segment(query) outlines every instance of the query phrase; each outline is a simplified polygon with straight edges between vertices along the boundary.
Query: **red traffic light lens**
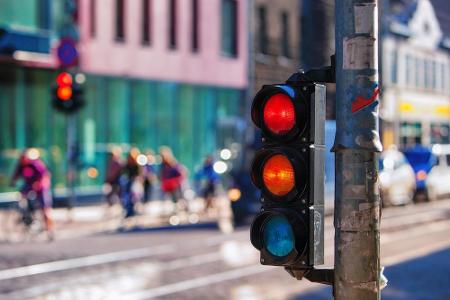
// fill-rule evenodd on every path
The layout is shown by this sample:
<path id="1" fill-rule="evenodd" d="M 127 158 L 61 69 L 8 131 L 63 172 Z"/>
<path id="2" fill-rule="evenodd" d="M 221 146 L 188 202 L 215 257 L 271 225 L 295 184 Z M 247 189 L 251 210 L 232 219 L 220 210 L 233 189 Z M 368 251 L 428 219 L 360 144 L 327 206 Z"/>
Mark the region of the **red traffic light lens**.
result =
<path id="1" fill-rule="evenodd" d="M 67 86 L 65 87 L 72 85 L 72 81 L 73 82 L 71 74 L 70 74 L 66 72 L 63 72 L 59 73 L 56 79 L 56 82 L 58 86 L 62 87 Z"/>
<path id="2" fill-rule="evenodd" d="M 293 103 L 290 97 L 284 94 L 279 93 L 270 97 L 266 102 L 263 113 L 264 117 L 264 122 L 266 126 L 272 133 L 280 135 L 288 133 L 295 125 L 296 121 L 296 117 L 295 108 Z"/>
<path id="3" fill-rule="evenodd" d="M 59 87 L 57 90 L 57 95 L 60 100 L 65 101 L 70 100 L 72 96 L 72 88 L 70 87 L 64 86 L 66 87 Z"/>
<path id="4" fill-rule="evenodd" d="M 284 196 L 288 194 L 295 186 L 295 174 L 294 169 L 291 163 L 287 157 L 280 154 L 276 154 L 268 159 L 264 165 L 263 170 L 263 180 L 264 184 L 268 191 L 277 196 Z"/>

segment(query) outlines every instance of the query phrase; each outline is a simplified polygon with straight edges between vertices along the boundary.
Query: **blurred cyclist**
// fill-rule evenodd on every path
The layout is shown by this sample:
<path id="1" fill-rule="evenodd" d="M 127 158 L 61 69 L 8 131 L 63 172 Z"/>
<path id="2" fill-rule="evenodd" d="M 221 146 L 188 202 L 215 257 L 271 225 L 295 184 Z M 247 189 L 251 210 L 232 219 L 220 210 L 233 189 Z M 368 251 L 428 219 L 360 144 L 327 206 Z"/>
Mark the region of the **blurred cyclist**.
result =
<path id="1" fill-rule="evenodd" d="M 51 217 L 52 198 L 51 193 L 51 175 L 44 162 L 39 157 L 39 150 L 32 148 L 25 150 L 20 157 L 16 168 L 11 179 L 11 185 L 15 186 L 17 180 L 22 179 L 24 184 L 20 190 L 21 195 L 28 203 L 29 209 L 33 210 L 37 209 L 41 212 L 45 225 L 45 229 L 50 240 L 52 240 L 54 236 L 53 229 L 53 221 Z"/>

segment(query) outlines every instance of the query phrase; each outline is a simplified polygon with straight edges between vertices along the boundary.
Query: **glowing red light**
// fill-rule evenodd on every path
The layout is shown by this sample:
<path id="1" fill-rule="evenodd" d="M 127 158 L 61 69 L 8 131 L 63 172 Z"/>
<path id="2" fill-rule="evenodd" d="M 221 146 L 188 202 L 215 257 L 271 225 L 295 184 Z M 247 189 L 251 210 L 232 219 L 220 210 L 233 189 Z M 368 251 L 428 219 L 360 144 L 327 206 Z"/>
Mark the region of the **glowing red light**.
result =
<path id="1" fill-rule="evenodd" d="M 66 72 L 63 72 L 59 73 L 56 79 L 56 82 L 58 86 L 62 87 L 67 86 L 65 87 L 72 85 L 72 81 L 73 82 L 71 74 L 70 74 Z"/>
<path id="2" fill-rule="evenodd" d="M 272 96 L 268 99 L 264 107 L 264 122 L 268 129 L 272 132 L 276 134 L 286 134 L 295 126 L 296 120 L 295 108 L 293 103 L 290 97 L 284 94 L 279 93 Z"/>
<path id="3" fill-rule="evenodd" d="M 269 158 L 269 160 L 265 164 L 263 170 L 263 180 L 266 187 L 271 193 L 277 196 L 283 196 L 287 194 L 294 188 L 295 184 L 295 176 L 294 169 L 291 163 L 287 157 L 281 154 L 277 154 Z"/>

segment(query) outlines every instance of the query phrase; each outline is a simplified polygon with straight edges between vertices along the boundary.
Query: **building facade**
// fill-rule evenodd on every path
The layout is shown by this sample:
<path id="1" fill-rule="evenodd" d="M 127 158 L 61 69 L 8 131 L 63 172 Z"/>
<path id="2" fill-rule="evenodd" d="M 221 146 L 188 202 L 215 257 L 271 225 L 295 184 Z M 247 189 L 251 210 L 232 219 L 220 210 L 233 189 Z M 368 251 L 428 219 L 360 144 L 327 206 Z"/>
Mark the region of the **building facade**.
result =
<path id="1" fill-rule="evenodd" d="M 277 1 L 263 0 L 253 0 L 252 31 L 252 38 L 253 44 L 251 49 L 250 49 L 253 61 L 253 76 L 254 92 L 256 92 L 265 84 L 273 84 L 285 82 L 289 76 L 300 68 L 300 38 L 301 34 L 300 29 L 300 1 L 296 0 L 281 0 Z"/>
<path id="2" fill-rule="evenodd" d="M 244 105 L 244 92 L 248 83 L 247 8 L 245 0 L 169 0 L 165 1 L 139 0 L 78 0 L 75 15 L 79 37 L 78 47 L 80 58 L 78 70 L 87 76 L 84 86 L 86 106 L 77 114 L 78 189 L 80 193 L 99 190 L 104 178 L 107 152 L 112 146 L 120 146 L 125 152 L 133 145 L 144 151 L 150 149 L 157 151 L 162 144 L 171 147 L 179 161 L 191 170 L 203 161 L 204 156 L 224 147 L 237 147 L 242 129 Z M 16 50 L 0 56 L 0 123 L 2 127 L 0 143 L 0 192 L 13 191 L 8 186 L 8 180 L 20 151 L 27 147 L 37 147 L 51 168 L 55 188 L 63 191 L 66 184 L 66 117 L 50 108 L 51 90 L 57 71 L 55 47 L 58 41 L 58 25 L 65 21 L 61 14 L 64 7 L 54 4 L 61 1 L 33 0 L 21 5 L 18 0 L 9 0 L 0 4 L 0 26 L 38 33 L 45 32 L 50 44 L 47 54 Z M 16 56 L 18 52 L 31 59 L 18 60 Z M 29 15 L 37 16 L 35 21 L 30 21 Z M 9 13 L 2 13 L 7 6 Z"/>
<path id="3" fill-rule="evenodd" d="M 427 146 L 437 143 L 450 144 L 449 134 L 450 124 L 450 6 L 446 0 L 428 0 L 406 1 L 391 0 L 384 3 L 384 10 L 388 12 L 383 20 L 382 43 L 382 80 L 383 92 L 380 112 L 382 120 L 382 131 L 383 143 L 385 147 L 395 144 L 402 148 L 420 144 Z"/>

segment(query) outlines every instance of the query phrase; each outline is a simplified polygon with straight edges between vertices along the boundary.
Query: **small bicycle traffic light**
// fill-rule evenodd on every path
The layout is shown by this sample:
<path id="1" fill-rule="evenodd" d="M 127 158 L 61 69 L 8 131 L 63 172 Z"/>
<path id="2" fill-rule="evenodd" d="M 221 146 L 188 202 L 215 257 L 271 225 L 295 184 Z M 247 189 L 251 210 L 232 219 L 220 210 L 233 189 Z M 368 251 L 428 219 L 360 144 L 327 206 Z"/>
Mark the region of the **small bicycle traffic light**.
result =
<path id="1" fill-rule="evenodd" d="M 56 78 L 56 85 L 53 89 L 53 99 L 52 103 L 54 108 L 57 110 L 67 114 L 73 113 L 79 110 L 83 106 L 84 102 L 82 98 L 83 91 L 81 86 L 80 86 L 73 80 L 73 76 L 68 72 L 63 71 L 58 74 Z"/>
<path id="2" fill-rule="evenodd" d="M 261 129 L 263 146 L 256 154 L 252 164 L 251 175 L 254 185 L 261 190 L 262 211 L 256 217 L 251 227 L 251 243 L 261 252 L 261 264 L 300 268 L 311 268 L 315 265 L 323 264 L 323 214 L 324 180 L 324 134 L 325 112 L 325 86 L 313 82 L 289 79 L 285 84 L 263 86 L 254 99 L 251 112 L 253 121 L 257 127 Z"/>

